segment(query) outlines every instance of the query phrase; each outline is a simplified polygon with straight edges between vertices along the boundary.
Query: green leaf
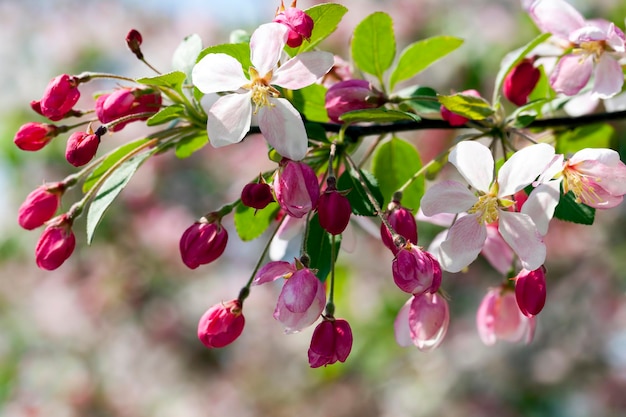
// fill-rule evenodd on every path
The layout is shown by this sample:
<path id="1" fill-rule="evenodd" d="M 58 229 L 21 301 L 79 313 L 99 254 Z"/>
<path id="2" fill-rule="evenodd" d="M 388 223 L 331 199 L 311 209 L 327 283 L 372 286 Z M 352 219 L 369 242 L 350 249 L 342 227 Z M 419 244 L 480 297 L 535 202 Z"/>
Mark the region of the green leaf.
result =
<path id="1" fill-rule="evenodd" d="M 168 73 L 152 77 L 147 77 L 138 79 L 137 82 L 142 84 L 154 86 L 165 87 L 171 88 L 177 91 L 182 92 L 182 86 L 187 76 L 184 72 L 178 71 L 174 71 Z"/>
<path id="2" fill-rule="evenodd" d="M 317 5 L 305 10 L 305 13 L 311 17 L 314 23 L 313 31 L 309 40 L 305 40 L 299 48 L 288 48 L 286 49 L 291 56 L 313 49 L 322 41 L 335 31 L 343 16 L 349 10 L 345 7 L 336 3 L 326 3 Z"/>
<path id="3" fill-rule="evenodd" d="M 402 52 L 397 65 L 391 75 L 390 80 L 390 89 L 393 89 L 396 83 L 407 79 L 419 73 L 441 58 L 458 48 L 464 41 L 458 38 L 449 36 L 436 36 L 413 43 L 405 48 Z"/>
<path id="4" fill-rule="evenodd" d="M 351 111 L 343 114 L 339 118 L 341 121 L 349 123 L 368 122 L 376 122 L 380 123 L 402 121 L 420 121 L 421 119 L 419 116 L 413 113 L 389 109 L 383 107 L 372 109 L 367 109 Z"/>
<path id="5" fill-rule="evenodd" d="M 89 207 L 86 223 L 87 227 L 87 243 L 90 245 L 93 239 L 95 230 L 106 210 L 128 183 L 141 164 L 157 150 L 152 150 L 134 156 L 120 165 L 104 182 L 97 192 Z"/>
<path id="6" fill-rule="evenodd" d="M 346 196 L 350 203 L 352 211 L 355 215 L 370 216 L 377 216 L 377 211 L 373 204 L 371 203 L 365 190 L 358 178 L 355 170 L 350 170 L 343 173 L 338 180 L 337 187 L 340 190 L 351 190 Z M 364 171 L 359 171 L 365 182 L 367 187 L 373 196 L 379 207 L 383 208 L 384 200 L 376 179 L 370 172 Z"/>
<path id="7" fill-rule="evenodd" d="M 516 65 L 526 57 L 534 48 L 548 39 L 552 35 L 549 33 L 545 33 L 538 36 L 524 46 L 506 55 L 502 61 L 499 71 L 497 74 L 495 84 L 492 102 L 494 103 L 498 103 L 503 82 L 506 76 L 513 68 Z"/>
<path id="8" fill-rule="evenodd" d="M 482 120 L 490 116 L 494 113 L 494 109 L 492 109 L 487 101 L 480 97 L 478 97 L 457 93 L 457 94 L 446 96 L 440 94 L 439 99 L 440 103 L 446 107 L 450 111 L 465 117 L 471 120 Z"/>
<path id="9" fill-rule="evenodd" d="M 184 106 L 178 104 L 174 104 L 163 108 L 158 112 L 149 118 L 146 123 L 149 126 L 154 126 L 165 123 L 172 120 L 176 119 L 183 115 L 185 110 Z"/>
<path id="10" fill-rule="evenodd" d="M 440 104 L 437 98 L 437 92 L 433 89 L 429 87 L 419 86 L 412 86 L 404 89 L 395 94 L 399 97 L 412 100 L 405 100 L 401 102 L 399 106 L 402 110 L 415 112 L 419 114 L 440 114 Z"/>
<path id="11" fill-rule="evenodd" d="M 375 12 L 367 17 L 361 22 L 357 26 L 354 31 L 351 47 L 352 57 L 357 67 L 365 72 L 376 76 L 382 81 L 383 73 L 392 65 L 395 55 L 395 39 L 393 29 L 393 23 L 391 17 L 387 14 L 383 12 Z"/>
<path id="12" fill-rule="evenodd" d="M 231 56 L 241 63 L 244 73 L 247 74 L 249 69 L 252 65 L 250 58 L 250 47 L 248 43 L 238 43 L 234 44 L 230 43 L 228 44 L 221 44 L 208 47 L 201 51 L 197 60 L 200 60 L 209 53 L 223 53 Z"/>
<path id="13" fill-rule="evenodd" d="M 306 244 L 306 250 L 310 259 L 309 268 L 317 270 L 316 276 L 321 282 L 325 281 L 332 268 L 331 256 L 332 252 L 332 236 L 328 233 L 320 226 L 317 213 L 309 220 Z M 335 235 L 335 258 L 336 260 L 341 241 L 341 235 Z"/>
<path id="14" fill-rule="evenodd" d="M 240 238 L 244 241 L 250 241 L 261 236 L 274 220 L 279 209 L 278 203 L 274 202 L 262 209 L 258 210 L 246 206 L 240 202 L 236 208 L 234 216 L 234 222 L 236 230 Z"/>
<path id="15" fill-rule="evenodd" d="M 130 152 L 143 145 L 151 139 L 147 138 L 143 138 L 138 140 L 124 144 L 105 157 L 98 167 L 94 169 L 84 182 L 82 189 L 83 193 L 88 192 L 112 166 L 125 156 Z"/>
<path id="16" fill-rule="evenodd" d="M 567 131 L 559 135 L 556 142 L 556 152 L 564 155 L 573 154 L 582 149 L 587 148 L 610 148 L 611 140 L 615 132 L 614 128 L 610 125 L 606 124 L 593 124 L 595 125 L 582 126 L 570 131 Z"/>
<path id="17" fill-rule="evenodd" d="M 558 219 L 570 222 L 587 225 L 592 225 L 595 218 L 595 209 L 584 204 L 576 202 L 575 195 L 571 191 L 564 195 L 562 194 L 553 216 Z"/>
<path id="18" fill-rule="evenodd" d="M 175 153 L 178 158 L 183 159 L 188 157 L 205 146 L 208 142 L 208 137 L 206 131 L 202 131 L 200 132 L 196 132 L 192 135 L 184 137 L 176 143 Z"/>
<path id="19" fill-rule="evenodd" d="M 394 193 L 410 179 L 422 166 L 421 160 L 419 154 L 413 145 L 394 136 L 392 139 L 379 146 L 373 156 L 372 165 L 372 169 L 375 176 L 378 180 L 384 199 L 385 205 L 390 202 Z M 413 210 L 416 213 L 419 208 L 421 199 L 425 191 L 424 176 L 420 176 L 403 192 L 402 205 Z"/>
<path id="20" fill-rule="evenodd" d="M 186 37 L 179 45 L 175 51 L 172 58 L 172 66 L 174 70 L 184 72 L 187 77 L 187 82 L 191 83 L 191 72 L 197 60 L 198 55 L 202 50 L 202 42 L 201 37 L 197 34 L 193 34 Z"/>
<path id="21" fill-rule="evenodd" d="M 292 103 L 299 112 L 304 115 L 306 119 L 310 121 L 325 122 L 329 120 L 325 105 L 325 97 L 327 88 L 319 84 L 313 84 L 309 86 L 293 92 L 293 99 Z"/>

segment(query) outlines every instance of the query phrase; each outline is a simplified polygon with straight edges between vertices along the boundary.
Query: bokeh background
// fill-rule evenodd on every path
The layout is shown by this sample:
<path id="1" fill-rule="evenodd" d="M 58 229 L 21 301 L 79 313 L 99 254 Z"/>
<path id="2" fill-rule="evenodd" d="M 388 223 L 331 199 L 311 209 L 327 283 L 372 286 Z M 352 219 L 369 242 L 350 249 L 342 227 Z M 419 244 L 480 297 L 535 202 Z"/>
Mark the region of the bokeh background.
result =
<path id="1" fill-rule="evenodd" d="M 251 29 L 272 18 L 279 1 L 213 0 L 0 0 L 0 269 L 0 415 L 10 417 L 93 417 L 314 416 L 324 417 L 485 416 L 626 416 L 626 206 L 597 214 L 597 225 L 589 227 L 554 222 L 548 236 L 548 302 L 539 319 L 536 337 L 530 345 L 501 343 L 489 348 L 482 345 L 475 329 L 475 310 L 488 287 L 499 285 L 503 278 L 480 259 L 465 273 L 444 276 L 443 288 L 450 294 L 452 321 L 443 345 L 431 354 L 398 347 L 393 338 L 393 318 L 406 299 L 391 282 L 391 255 L 376 237 L 355 224 L 356 243 L 351 253 L 342 253 L 338 273 L 337 315 L 349 319 L 355 336 L 353 351 L 346 363 L 315 370 L 309 369 L 306 355 L 312 329 L 288 336 L 271 316 L 280 284 L 255 288 L 245 305 L 246 331 L 233 345 L 221 350 L 206 350 L 196 338 L 197 320 L 210 305 L 234 298 L 249 276 L 268 236 L 246 244 L 239 240 L 229 220 L 230 244 L 221 260 L 190 272 L 178 258 L 178 237 L 195 218 L 237 198 L 242 186 L 268 167 L 263 140 L 250 139 L 240 145 L 217 150 L 207 147 L 184 161 L 165 154 L 146 163 L 107 214 L 90 248 L 85 244 L 84 219 L 76 221 L 78 249 L 62 267 L 51 273 L 36 268 L 33 251 L 40 231 L 25 232 L 16 225 L 16 210 L 29 192 L 43 182 L 59 180 L 73 171 L 63 158 L 65 144 L 61 137 L 38 153 L 20 152 L 11 141 L 15 132 L 25 121 L 42 120 L 29 109 L 29 101 L 40 98 L 48 81 L 58 74 L 101 70 L 136 77 L 152 75 L 127 49 L 123 38 L 132 27 L 144 34 L 143 52 L 153 65 L 167 72 L 175 48 L 186 35 L 198 33 L 206 46 L 226 42 L 232 29 Z M 475 87 L 488 97 L 501 56 L 531 39 L 537 32 L 517 1 L 473 0 L 341 0 L 350 9 L 339 30 L 322 46 L 347 58 L 350 33 L 362 18 L 379 9 L 393 16 L 399 49 L 428 35 L 443 34 L 466 38 L 465 46 L 416 80 L 445 92 Z M 621 0 L 574 1 L 587 17 L 606 17 L 623 26 L 626 8 Z M 426 162 L 435 148 L 451 141 L 450 133 L 433 131 L 402 135 L 417 145 Z M 111 148 L 147 132 L 138 123 L 104 139 L 102 147 Z M 89 108 L 93 94 L 116 86 L 112 83 L 94 82 L 85 86 L 78 108 Z M 624 156 L 626 124 L 615 123 L 615 144 Z M 437 229 L 420 223 L 421 243 L 426 245 Z M 66 210 L 78 195 L 68 194 L 63 201 Z M 306 8 L 316 2 L 300 0 L 299 7 Z"/>

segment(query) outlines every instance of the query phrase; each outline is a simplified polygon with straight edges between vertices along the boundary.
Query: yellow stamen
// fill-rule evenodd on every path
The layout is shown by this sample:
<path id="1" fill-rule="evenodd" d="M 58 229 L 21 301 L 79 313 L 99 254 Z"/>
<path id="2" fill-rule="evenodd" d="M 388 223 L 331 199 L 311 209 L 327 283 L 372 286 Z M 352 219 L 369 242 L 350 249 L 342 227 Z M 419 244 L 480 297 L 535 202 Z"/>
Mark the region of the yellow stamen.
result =
<path id="1" fill-rule="evenodd" d="M 579 203 L 600 203 L 603 201 L 597 194 L 595 190 L 594 183 L 600 182 L 600 178 L 592 179 L 573 168 L 566 167 L 563 172 L 563 189 L 564 193 L 572 191 L 575 196 L 575 201 Z"/>
<path id="2" fill-rule="evenodd" d="M 280 95 L 279 91 L 270 85 L 270 81 L 273 75 L 271 71 L 263 77 L 261 77 L 256 69 L 251 67 L 249 71 L 251 82 L 243 87 L 252 91 L 252 100 L 255 105 L 254 114 L 256 114 L 261 107 L 266 106 L 274 106 L 270 101 L 270 98 L 275 98 Z"/>
<path id="3" fill-rule="evenodd" d="M 480 214 L 478 221 L 480 223 L 493 223 L 498 220 L 498 199 L 496 195 L 492 194 L 486 194 L 479 197 L 479 199 L 467 212 L 471 214 L 476 213 Z"/>

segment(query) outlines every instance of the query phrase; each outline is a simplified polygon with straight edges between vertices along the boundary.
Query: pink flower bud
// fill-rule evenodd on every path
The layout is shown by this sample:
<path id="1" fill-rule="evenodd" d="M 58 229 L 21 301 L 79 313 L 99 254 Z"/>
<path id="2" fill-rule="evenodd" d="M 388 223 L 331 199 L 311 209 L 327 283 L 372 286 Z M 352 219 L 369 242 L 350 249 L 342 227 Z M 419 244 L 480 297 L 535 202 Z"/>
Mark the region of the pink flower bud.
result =
<path id="1" fill-rule="evenodd" d="M 545 305 L 546 297 L 546 285 L 545 268 L 543 266 L 533 271 L 522 269 L 515 279 L 515 295 L 518 306 L 521 311 L 525 316 L 530 317 L 539 314 Z"/>
<path id="2" fill-rule="evenodd" d="M 74 132 L 69 138 L 67 142 L 66 152 L 65 156 L 67 161 L 74 166 L 77 167 L 83 166 L 93 159 L 96 153 L 100 143 L 100 136 L 94 133 L 82 132 Z"/>
<path id="3" fill-rule="evenodd" d="M 351 329 L 348 322 L 342 319 L 324 319 L 316 328 L 313 333 L 310 347 L 308 351 L 308 355 L 310 367 L 314 368 L 333 364 L 338 361 L 345 362 L 352 348 L 353 339 Z"/>
<path id="4" fill-rule="evenodd" d="M 399 345 L 406 347 L 412 344 L 422 351 L 430 351 L 439 346 L 446 334 L 449 324 L 450 316 L 448 303 L 444 298 L 437 294 L 424 293 L 414 296 L 408 300 L 399 312 L 394 323 L 394 331 L 396 340 Z"/>
<path id="5" fill-rule="evenodd" d="M 526 58 L 514 67 L 506 76 L 503 83 L 503 94 L 509 101 L 518 106 L 524 105 L 528 102 L 528 98 L 540 79 L 541 73 L 539 69 L 534 66 L 533 59 Z"/>
<path id="6" fill-rule="evenodd" d="M 452 126 L 462 126 L 470 120 L 458 114 L 452 112 L 446 108 L 442 105 L 440 110 L 442 118 L 446 121 Z M 472 89 L 460 92 L 460 94 L 473 96 L 480 97 L 479 91 Z"/>
<path id="7" fill-rule="evenodd" d="M 60 205 L 60 200 L 64 191 L 64 187 L 63 183 L 58 182 L 53 184 L 42 185 L 30 193 L 20 207 L 18 211 L 18 222 L 20 226 L 27 230 L 31 230 L 41 226 L 53 217 Z"/>
<path id="8" fill-rule="evenodd" d="M 76 103 L 80 97 L 80 93 L 78 89 L 78 79 L 67 74 L 63 74 L 54 78 L 48 85 L 40 102 L 40 109 L 42 114 L 52 120 L 59 120 L 72 110 L 72 108 Z"/>
<path id="9" fill-rule="evenodd" d="M 59 267 L 70 257 L 74 250 L 75 246 L 75 237 L 71 228 L 72 224 L 67 215 L 62 215 L 52 220 L 45 229 L 37 243 L 35 252 L 37 265 L 42 269 L 53 270 Z"/>
<path id="10" fill-rule="evenodd" d="M 477 312 L 477 325 L 479 334 L 481 339 L 485 345 L 493 345 L 499 339 L 513 342 L 517 342 L 525 339 L 527 343 L 531 342 L 534 335 L 535 320 L 534 317 L 526 317 L 519 309 L 513 292 L 502 288 L 496 288 L 490 290 L 483 299 Z"/>
<path id="11" fill-rule="evenodd" d="M 195 223 L 186 230 L 183 234 L 180 241 L 180 251 L 183 262 L 190 268 L 194 269 L 203 264 L 207 264 L 215 260 L 221 256 L 225 249 L 228 239 L 227 231 L 218 222 L 208 222 L 204 220 Z"/>
<path id="12" fill-rule="evenodd" d="M 108 94 L 104 94 L 98 97 L 96 101 L 95 108 L 96 114 L 101 123 L 105 124 L 110 123 L 122 118 L 141 113 L 155 113 L 160 109 L 162 102 L 161 94 L 155 92 L 151 89 L 129 88 L 123 88 Z M 118 123 L 108 126 L 108 130 L 113 132 L 121 130 L 132 121 L 145 120 L 149 117 L 142 117 Z"/>
<path id="13" fill-rule="evenodd" d="M 288 35 L 287 46 L 294 48 L 299 47 L 302 43 L 304 39 L 308 40 L 310 38 L 314 25 L 313 19 L 300 9 L 293 7 L 291 7 L 279 12 L 273 21 L 285 25 L 290 29 Z"/>
<path id="14" fill-rule="evenodd" d="M 137 30 L 133 29 L 128 32 L 126 37 L 126 41 L 127 45 L 133 54 L 139 59 L 143 59 L 143 55 L 140 46 L 142 43 L 142 35 Z"/>
<path id="15" fill-rule="evenodd" d="M 350 218 L 351 212 L 351 207 L 347 197 L 335 189 L 330 188 L 326 190 L 319 198 L 317 206 L 319 222 L 322 228 L 332 235 L 337 235 L 342 233 L 346 228 Z"/>
<path id="16" fill-rule="evenodd" d="M 403 291 L 411 294 L 434 293 L 438 291 L 441 283 L 442 271 L 438 261 L 429 253 L 412 244 L 408 244 L 398 252 L 392 263 L 392 271 L 395 284 Z"/>
<path id="17" fill-rule="evenodd" d="M 417 244 L 418 235 L 416 221 L 414 216 L 411 211 L 397 204 L 393 203 L 393 206 L 387 215 L 387 219 L 394 231 L 406 239 L 407 242 L 411 242 L 413 245 Z M 391 234 L 385 225 L 381 223 L 381 238 L 383 243 L 396 255 L 400 249 L 396 245 L 393 240 Z"/>
<path id="18" fill-rule="evenodd" d="M 273 315 L 275 319 L 282 323 L 285 327 L 286 332 L 291 333 L 299 331 L 313 324 L 321 314 L 326 304 L 326 299 L 325 290 L 323 285 L 311 270 L 304 268 L 293 273 L 291 277 L 287 279 L 279 296 L 277 304 Z"/>
<path id="19" fill-rule="evenodd" d="M 14 138 L 14 142 L 19 149 L 27 151 L 36 151 L 41 149 L 46 145 L 59 133 L 58 129 L 55 125 L 42 123 L 28 122 L 20 127 Z"/>
<path id="20" fill-rule="evenodd" d="M 357 110 L 381 107 L 386 101 L 384 94 L 373 87 L 371 83 L 365 80 L 355 79 L 341 81 L 333 85 L 327 90 L 325 98 L 325 106 L 330 120 L 340 124 L 340 116 L 347 112 Z"/>
<path id="21" fill-rule="evenodd" d="M 270 185 L 264 182 L 259 183 L 250 183 L 245 185 L 241 194 L 241 201 L 245 206 L 257 209 L 262 209 L 275 200 L 272 193 Z"/>
<path id="22" fill-rule="evenodd" d="M 276 198 L 282 209 L 286 211 L 291 217 L 301 218 L 316 208 L 319 196 L 319 187 L 318 180 L 312 168 L 305 163 L 284 159 L 280 164 L 280 168 L 275 177 L 273 186 Z"/>
<path id="23" fill-rule="evenodd" d="M 207 348 L 220 348 L 230 344 L 241 335 L 245 324 L 245 319 L 242 313 L 242 303 L 238 300 L 232 300 L 227 302 L 215 305 L 206 311 L 200 319 L 198 325 L 198 338 Z"/>

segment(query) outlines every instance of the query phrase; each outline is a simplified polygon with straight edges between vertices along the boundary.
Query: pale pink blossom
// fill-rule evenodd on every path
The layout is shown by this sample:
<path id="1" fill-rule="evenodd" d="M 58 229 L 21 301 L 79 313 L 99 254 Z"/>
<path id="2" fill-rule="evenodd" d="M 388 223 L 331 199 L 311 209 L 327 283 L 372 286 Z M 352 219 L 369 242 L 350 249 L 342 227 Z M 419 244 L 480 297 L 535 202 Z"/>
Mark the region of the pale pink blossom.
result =
<path id="1" fill-rule="evenodd" d="M 487 225 L 498 221 L 498 230 L 504 240 L 517 255 L 524 267 L 528 269 L 536 269 L 545 261 L 546 251 L 542 236 L 530 215 L 509 210 L 516 204 L 511 195 L 533 183 L 554 157 L 554 149 L 546 144 L 537 144 L 529 146 L 518 151 L 503 164 L 494 182 L 494 161 L 490 149 L 477 142 L 466 141 L 458 144 L 449 155 L 449 160 L 470 185 L 473 191 L 464 184 L 450 180 L 436 184 L 426 192 L 421 202 L 421 207 L 425 215 L 430 216 L 440 213 L 469 213 L 458 218 L 449 230 L 446 240 L 441 244 L 438 257 L 444 270 L 451 272 L 458 272 L 471 263 L 482 250 L 487 237 Z"/>
<path id="2" fill-rule="evenodd" d="M 568 53 L 561 57 L 550 76 L 550 82 L 555 91 L 569 96 L 577 94 L 585 87 L 593 76 L 592 94 L 599 98 L 609 98 L 621 91 L 624 80 L 624 76 L 619 60 L 625 57 L 625 37 L 623 32 L 612 23 L 602 20 L 586 20 L 573 6 L 562 0 L 536 0 L 529 8 L 528 12 L 536 24 L 541 30 L 552 34 Z"/>
<path id="3" fill-rule="evenodd" d="M 281 93 L 272 85 L 276 85 L 287 89 L 300 89 L 312 84 L 327 72 L 333 66 L 333 57 L 330 53 L 318 51 L 302 53 L 277 66 L 288 37 L 289 27 L 278 23 L 269 23 L 260 26 L 252 35 L 250 43 L 252 66 L 249 70 L 249 79 L 245 76 L 240 62 L 231 56 L 223 53 L 211 53 L 202 58 L 193 68 L 192 77 L 194 85 L 204 94 L 231 92 L 220 97 L 207 111 L 208 118 L 207 127 L 208 136 L 213 146 L 218 147 L 241 141 L 249 130 L 253 113 L 258 116 L 259 128 L 266 139 L 282 156 L 295 160 L 300 160 L 305 156 L 308 145 L 307 136 L 301 116 L 289 101 L 279 97 Z"/>
<path id="4" fill-rule="evenodd" d="M 414 344 L 420 351 L 430 351 L 439 346 L 446 334 L 449 324 L 450 316 L 448 303 L 443 297 L 437 294 L 424 293 L 411 297 L 404 305 L 399 312 L 394 322 L 394 332 L 397 343 L 401 346 L 406 347 Z"/>
<path id="5" fill-rule="evenodd" d="M 535 318 L 525 316 L 518 307 L 514 293 L 512 291 L 500 288 L 492 288 L 483 299 L 478 309 L 476 318 L 478 331 L 480 337 L 484 344 L 490 346 L 495 344 L 498 339 L 505 340 L 511 342 L 518 342 L 523 340 L 527 343 L 533 340 L 535 327 Z"/>
<path id="6" fill-rule="evenodd" d="M 557 155 L 552 163 L 542 175 L 542 180 L 558 179 L 550 182 L 557 184 L 562 183 L 564 193 L 571 191 L 575 195 L 576 201 L 598 209 L 605 209 L 614 207 L 620 204 L 626 191 L 626 165 L 621 161 L 618 153 L 614 150 L 601 148 L 586 148 L 577 152 L 570 158 L 566 160 L 563 155 Z"/>
<path id="7" fill-rule="evenodd" d="M 313 324 L 320 316 L 326 304 L 326 296 L 324 286 L 311 270 L 307 268 L 303 268 L 293 273 L 286 281 L 278 298 L 277 304 L 273 315 L 275 319 L 284 324 L 286 333 L 292 333 L 297 332 Z"/>

